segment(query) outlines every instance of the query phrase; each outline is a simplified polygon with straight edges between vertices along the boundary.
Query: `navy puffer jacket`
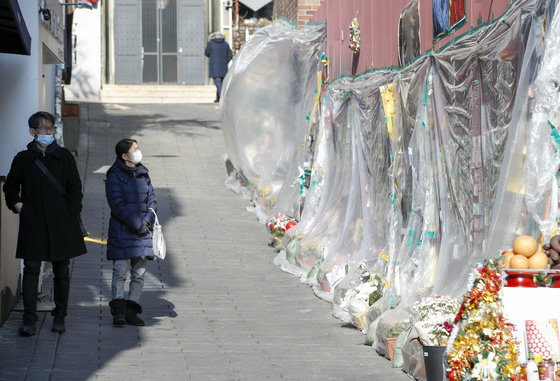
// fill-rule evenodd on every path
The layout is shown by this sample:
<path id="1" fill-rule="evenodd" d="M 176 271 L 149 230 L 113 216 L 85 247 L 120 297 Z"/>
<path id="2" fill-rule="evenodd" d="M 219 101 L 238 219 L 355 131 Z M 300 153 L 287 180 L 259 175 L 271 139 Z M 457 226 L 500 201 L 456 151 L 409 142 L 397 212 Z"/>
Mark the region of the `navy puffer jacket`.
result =
<path id="1" fill-rule="evenodd" d="M 151 231 L 142 236 L 137 233 L 143 225 L 142 220 L 148 221 L 150 228 L 155 220 L 154 214 L 148 209 L 151 208 L 157 211 L 157 203 L 147 168 L 139 163 L 135 169 L 128 167 L 122 159 L 117 159 L 107 172 L 106 191 L 107 201 L 111 210 L 107 247 L 107 259 L 111 260 L 141 257 L 153 258 L 152 237 Z"/>
<path id="2" fill-rule="evenodd" d="M 227 73 L 228 69 L 228 64 L 232 57 L 232 52 L 228 44 L 224 38 L 215 38 L 210 40 L 205 49 L 205 54 L 209 59 L 209 77 L 213 78 L 216 77 L 225 77 Z"/>

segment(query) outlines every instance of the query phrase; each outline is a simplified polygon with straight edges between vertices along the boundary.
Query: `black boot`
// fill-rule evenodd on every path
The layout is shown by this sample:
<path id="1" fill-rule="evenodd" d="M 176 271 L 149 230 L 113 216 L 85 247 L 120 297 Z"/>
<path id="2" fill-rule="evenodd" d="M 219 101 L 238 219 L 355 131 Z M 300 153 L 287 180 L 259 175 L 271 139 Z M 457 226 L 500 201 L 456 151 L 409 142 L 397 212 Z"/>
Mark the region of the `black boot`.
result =
<path id="1" fill-rule="evenodd" d="M 126 302 L 126 321 L 129 325 L 138 326 L 144 326 L 145 324 L 143 320 L 138 316 L 136 315 L 142 313 L 142 309 L 140 305 L 134 301 L 128 300 Z"/>
<path id="2" fill-rule="evenodd" d="M 19 328 L 18 332 L 20 336 L 31 336 L 35 335 L 37 331 L 36 328 L 35 321 L 28 320 L 23 322 L 23 323 Z"/>
<path id="3" fill-rule="evenodd" d="M 54 316 L 51 331 L 54 332 L 61 334 L 65 332 L 65 323 L 64 318 L 63 318 L 59 316 Z"/>
<path id="4" fill-rule="evenodd" d="M 125 314 L 126 314 L 126 299 L 114 299 L 109 302 L 109 306 L 113 317 L 113 325 L 116 327 L 123 327 L 126 322 Z"/>

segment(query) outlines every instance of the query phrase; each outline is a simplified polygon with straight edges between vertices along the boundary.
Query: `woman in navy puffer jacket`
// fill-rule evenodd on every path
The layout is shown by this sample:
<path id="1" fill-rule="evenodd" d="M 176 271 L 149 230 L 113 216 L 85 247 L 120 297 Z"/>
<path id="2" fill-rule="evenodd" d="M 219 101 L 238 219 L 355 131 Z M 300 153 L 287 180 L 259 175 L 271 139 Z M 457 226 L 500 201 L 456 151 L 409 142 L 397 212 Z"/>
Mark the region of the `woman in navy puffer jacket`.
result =
<path id="1" fill-rule="evenodd" d="M 107 172 L 106 189 L 106 197 L 111 210 L 107 246 L 107 260 L 113 260 L 112 299 L 109 304 L 113 318 L 113 326 L 122 326 L 126 323 L 133 325 L 144 325 L 144 321 L 138 316 L 142 311 L 139 301 L 141 295 L 144 282 L 143 276 L 146 270 L 146 261 L 154 257 L 152 245 L 152 233 L 150 229 L 155 219 L 154 213 L 157 208 L 157 203 L 148 173 L 148 169 L 140 163 L 142 155 L 137 142 L 131 139 L 123 139 L 117 143 L 115 150 L 117 159 Z M 128 301 L 125 297 L 124 290 L 125 283 L 129 269 L 131 278 L 129 286 Z"/>

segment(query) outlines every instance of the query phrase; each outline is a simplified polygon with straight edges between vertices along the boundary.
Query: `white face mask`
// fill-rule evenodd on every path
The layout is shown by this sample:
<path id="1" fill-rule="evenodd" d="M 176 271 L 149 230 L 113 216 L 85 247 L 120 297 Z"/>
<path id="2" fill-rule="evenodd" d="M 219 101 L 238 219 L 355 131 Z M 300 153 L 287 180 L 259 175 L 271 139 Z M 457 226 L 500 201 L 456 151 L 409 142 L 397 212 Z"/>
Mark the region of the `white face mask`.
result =
<path id="1" fill-rule="evenodd" d="M 142 151 L 138 150 L 133 153 L 132 152 L 133 159 L 129 161 L 135 164 L 136 164 L 140 163 L 143 157 L 141 152 Z"/>

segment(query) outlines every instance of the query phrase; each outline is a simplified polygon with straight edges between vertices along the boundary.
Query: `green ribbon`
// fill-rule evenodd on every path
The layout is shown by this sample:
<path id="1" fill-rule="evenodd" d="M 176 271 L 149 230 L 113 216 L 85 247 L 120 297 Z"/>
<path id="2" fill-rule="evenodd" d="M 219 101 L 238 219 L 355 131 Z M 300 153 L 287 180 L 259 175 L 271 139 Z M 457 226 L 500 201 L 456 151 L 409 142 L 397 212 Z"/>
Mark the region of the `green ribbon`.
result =
<path id="1" fill-rule="evenodd" d="M 550 135 L 553 139 L 558 148 L 560 149 L 560 134 L 555 126 L 549 121 L 548 122 L 548 123 L 551 128 L 551 133 Z"/>
<path id="2" fill-rule="evenodd" d="M 408 248 L 412 248 L 413 241 L 415 233 L 414 230 L 409 230 L 409 234 L 410 240 L 409 238 Z"/>

